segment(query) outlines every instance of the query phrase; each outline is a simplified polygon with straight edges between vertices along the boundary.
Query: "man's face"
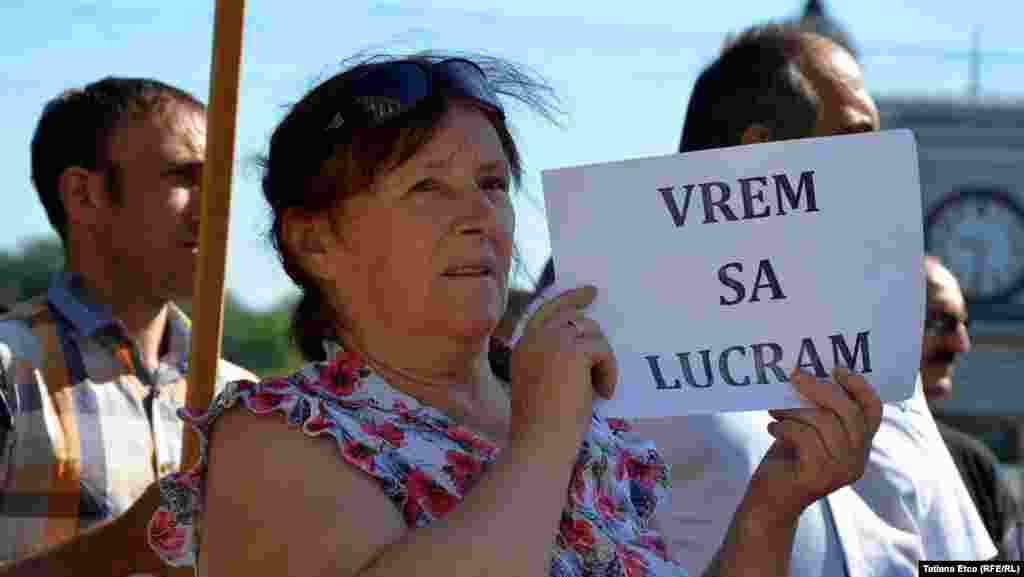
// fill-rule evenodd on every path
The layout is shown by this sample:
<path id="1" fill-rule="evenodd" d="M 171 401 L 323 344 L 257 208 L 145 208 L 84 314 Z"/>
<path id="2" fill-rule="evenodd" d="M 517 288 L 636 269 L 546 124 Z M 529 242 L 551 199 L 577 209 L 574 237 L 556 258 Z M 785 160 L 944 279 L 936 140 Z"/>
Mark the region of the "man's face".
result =
<path id="1" fill-rule="evenodd" d="M 939 401 L 949 398 L 953 393 L 952 375 L 957 355 L 970 350 L 970 341 L 966 324 L 967 320 L 966 305 L 957 281 L 947 269 L 937 265 L 928 265 L 928 295 L 925 333 L 923 341 L 922 358 L 920 367 L 925 396 L 930 401 Z"/>
<path id="2" fill-rule="evenodd" d="M 828 136 L 877 131 L 880 125 L 878 110 L 873 100 L 865 89 L 861 68 L 851 54 L 841 47 L 824 38 L 816 37 L 810 41 L 800 63 L 800 69 L 811 83 L 818 100 L 818 115 L 812 136 Z"/>
<path id="3" fill-rule="evenodd" d="M 137 288 L 139 299 L 160 301 L 187 298 L 193 292 L 193 278 L 198 246 L 199 218 L 199 193 L 205 149 L 206 121 L 204 112 L 179 104 L 171 104 L 163 111 L 145 118 L 128 120 L 114 131 L 111 143 L 111 160 L 116 167 L 119 202 L 111 208 L 105 220 L 98 250 L 109 251 L 112 271 L 117 281 Z"/>

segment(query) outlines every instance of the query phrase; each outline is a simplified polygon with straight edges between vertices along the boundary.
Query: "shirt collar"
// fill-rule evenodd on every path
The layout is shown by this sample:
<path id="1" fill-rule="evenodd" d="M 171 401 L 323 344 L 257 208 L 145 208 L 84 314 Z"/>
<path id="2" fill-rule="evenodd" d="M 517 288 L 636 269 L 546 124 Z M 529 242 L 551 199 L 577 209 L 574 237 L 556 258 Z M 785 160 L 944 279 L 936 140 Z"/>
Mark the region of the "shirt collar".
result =
<path id="1" fill-rule="evenodd" d="M 121 326 L 113 317 L 109 307 L 101 303 L 97 303 L 90 295 L 79 275 L 64 271 L 55 276 L 47 293 L 48 301 L 79 336 L 87 338 L 94 338 L 102 331 Z M 191 342 L 191 321 L 183 311 L 173 303 L 168 303 L 167 325 L 168 351 L 164 359 L 183 370 L 187 368 Z"/>
<path id="2" fill-rule="evenodd" d="M 94 337 L 98 332 L 116 325 L 109 308 L 103 304 L 97 303 L 90 297 L 79 276 L 69 272 L 62 272 L 55 276 L 47 294 L 48 300 L 79 335 L 89 338 Z"/>

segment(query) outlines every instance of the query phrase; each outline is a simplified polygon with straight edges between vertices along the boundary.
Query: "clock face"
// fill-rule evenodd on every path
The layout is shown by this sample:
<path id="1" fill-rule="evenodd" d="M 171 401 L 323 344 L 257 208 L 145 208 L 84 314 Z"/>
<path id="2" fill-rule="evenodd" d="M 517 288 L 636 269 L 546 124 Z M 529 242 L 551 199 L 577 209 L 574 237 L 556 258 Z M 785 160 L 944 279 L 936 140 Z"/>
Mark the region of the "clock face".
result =
<path id="1" fill-rule="evenodd" d="M 1004 302 L 1024 288 L 1024 209 L 1005 191 L 995 188 L 974 187 L 957 190 L 932 209 L 925 220 L 925 240 L 926 250 L 940 259 L 957 277 L 967 300 L 981 303 Z"/>

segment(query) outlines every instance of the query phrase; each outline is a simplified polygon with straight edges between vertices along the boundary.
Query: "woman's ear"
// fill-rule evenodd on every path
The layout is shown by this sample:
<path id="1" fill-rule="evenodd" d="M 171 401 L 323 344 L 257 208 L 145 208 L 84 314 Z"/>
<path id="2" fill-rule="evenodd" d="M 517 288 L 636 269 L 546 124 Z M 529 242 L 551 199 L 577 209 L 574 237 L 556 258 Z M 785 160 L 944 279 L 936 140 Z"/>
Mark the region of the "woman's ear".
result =
<path id="1" fill-rule="evenodd" d="M 298 260 L 301 267 L 312 277 L 322 280 L 335 278 L 334 269 L 336 264 L 330 256 L 332 252 L 331 247 L 335 246 L 333 230 L 325 215 L 313 214 L 296 209 L 287 209 L 282 218 L 282 239 L 288 251 Z"/>

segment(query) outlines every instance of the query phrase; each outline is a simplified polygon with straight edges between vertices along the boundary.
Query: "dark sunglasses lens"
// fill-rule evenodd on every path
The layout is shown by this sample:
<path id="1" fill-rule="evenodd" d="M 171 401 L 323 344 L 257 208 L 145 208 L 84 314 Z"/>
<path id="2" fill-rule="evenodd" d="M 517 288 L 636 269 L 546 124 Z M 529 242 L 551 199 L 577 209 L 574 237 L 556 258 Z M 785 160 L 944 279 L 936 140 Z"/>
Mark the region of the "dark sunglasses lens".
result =
<path id="1" fill-rule="evenodd" d="M 438 64 L 439 72 L 444 78 L 452 89 L 461 94 L 480 100 L 497 109 L 501 108 L 497 96 L 492 89 L 483 70 L 474 63 L 463 59 L 449 59 Z"/>
<path id="2" fill-rule="evenodd" d="M 430 79 L 426 70 L 415 63 L 404 62 L 388 66 L 384 66 L 359 79 L 354 85 L 351 92 L 353 99 L 363 110 L 371 121 L 380 122 L 397 115 L 413 106 L 430 93 Z"/>

